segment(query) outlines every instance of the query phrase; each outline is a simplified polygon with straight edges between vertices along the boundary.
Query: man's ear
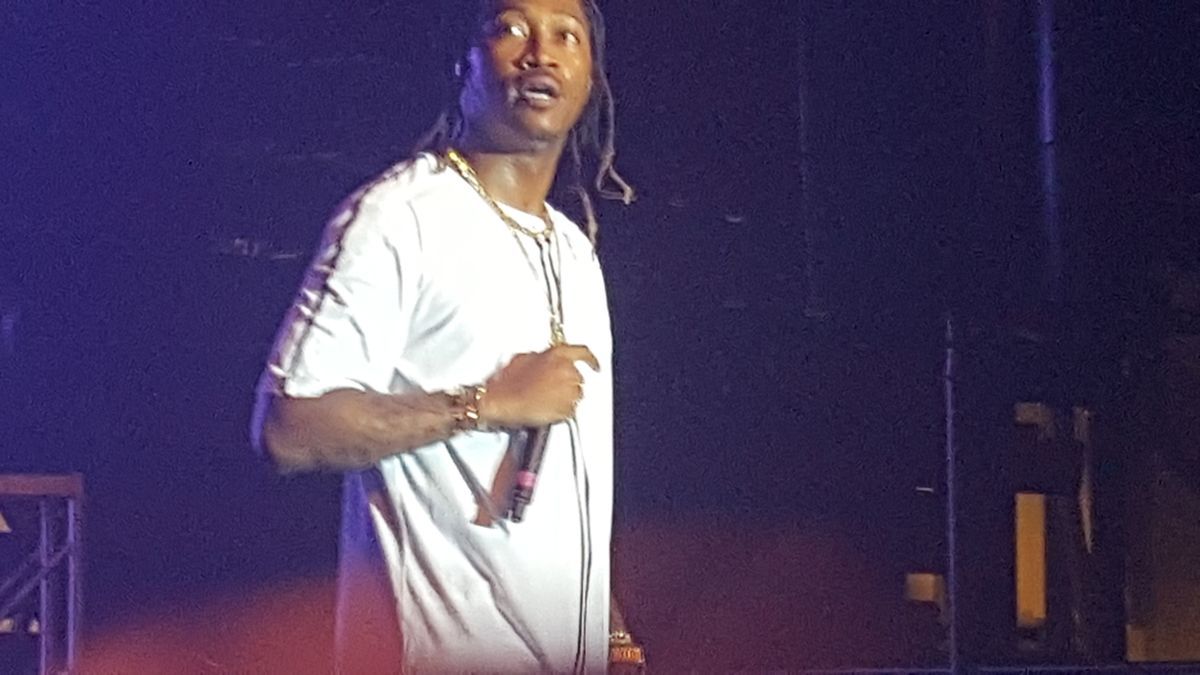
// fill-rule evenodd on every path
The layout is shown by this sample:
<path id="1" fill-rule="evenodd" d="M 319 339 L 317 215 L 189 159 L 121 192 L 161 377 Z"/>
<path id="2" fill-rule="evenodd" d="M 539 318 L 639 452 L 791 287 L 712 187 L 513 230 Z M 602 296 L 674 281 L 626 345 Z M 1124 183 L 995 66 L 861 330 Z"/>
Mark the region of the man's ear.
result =
<path id="1" fill-rule="evenodd" d="M 453 69 L 453 74 L 456 80 L 460 82 L 466 79 L 472 70 L 471 59 L 473 48 L 468 48 L 465 52 L 461 54 L 454 64 Z"/>

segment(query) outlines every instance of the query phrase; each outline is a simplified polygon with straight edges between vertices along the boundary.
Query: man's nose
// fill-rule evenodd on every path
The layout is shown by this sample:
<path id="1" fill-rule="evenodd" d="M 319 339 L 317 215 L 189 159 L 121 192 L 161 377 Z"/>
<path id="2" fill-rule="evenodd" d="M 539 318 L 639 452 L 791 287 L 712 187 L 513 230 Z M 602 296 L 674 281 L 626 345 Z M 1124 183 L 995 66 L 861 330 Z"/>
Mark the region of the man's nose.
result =
<path id="1" fill-rule="evenodd" d="M 526 44 L 526 48 L 521 59 L 521 66 L 525 69 L 541 67 L 555 67 L 558 62 L 552 48 L 547 48 L 547 42 L 539 32 L 535 31 L 530 37 Z"/>

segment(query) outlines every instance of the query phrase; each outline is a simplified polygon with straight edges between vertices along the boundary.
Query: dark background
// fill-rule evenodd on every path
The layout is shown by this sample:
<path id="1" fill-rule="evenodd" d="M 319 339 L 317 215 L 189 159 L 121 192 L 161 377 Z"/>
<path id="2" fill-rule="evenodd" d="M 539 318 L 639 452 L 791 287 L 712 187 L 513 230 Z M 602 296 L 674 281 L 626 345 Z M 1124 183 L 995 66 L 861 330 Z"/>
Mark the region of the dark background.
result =
<path id="1" fill-rule="evenodd" d="M 1023 3 L 808 3 L 779 0 L 674 3 L 607 0 L 610 72 L 618 103 L 618 165 L 642 195 L 633 207 L 603 206 L 602 242 L 617 340 L 618 535 L 699 519 L 736 529 L 787 525 L 829 532 L 896 592 L 903 571 L 939 565 L 942 498 L 915 490 L 942 481 L 942 332 L 945 313 L 1061 327 L 1065 344 L 1087 346 L 1068 380 L 1073 398 L 1102 406 L 1112 401 L 1122 358 L 1150 338 L 1160 307 L 1153 273 L 1163 265 L 1196 266 L 1200 88 L 1196 70 L 1200 12 L 1181 3 L 1062 3 L 1059 10 L 1060 143 L 1066 263 L 1064 301 L 1049 306 L 1042 281 L 1047 262 L 1040 224 L 1033 8 Z M 423 3 L 312 2 L 301 7 L 237 3 L 7 6 L 1 11 L 0 308 L 18 320 L 0 363 L 4 408 L 0 466 L 6 471 L 83 471 L 88 481 L 89 624 L 95 627 L 273 581 L 330 575 L 335 561 L 338 479 L 330 476 L 275 478 L 253 458 L 245 440 L 251 395 L 265 352 L 330 210 L 348 191 L 401 157 L 433 118 L 443 75 L 437 24 Z M 823 663 L 845 665 L 899 658 L 847 644 Z M 700 549 L 663 575 L 684 577 L 724 552 Z M 829 561 L 793 555 L 795 567 L 771 572 L 799 579 Z"/>

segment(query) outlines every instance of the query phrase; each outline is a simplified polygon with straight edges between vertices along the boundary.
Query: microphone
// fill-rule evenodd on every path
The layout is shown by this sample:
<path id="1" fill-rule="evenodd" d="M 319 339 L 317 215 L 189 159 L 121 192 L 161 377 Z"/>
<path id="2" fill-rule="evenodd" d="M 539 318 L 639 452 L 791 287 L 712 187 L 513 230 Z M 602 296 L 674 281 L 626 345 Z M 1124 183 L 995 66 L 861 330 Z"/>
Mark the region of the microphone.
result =
<path id="1" fill-rule="evenodd" d="M 544 427 L 528 428 L 525 431 L 527 442 L 516 476 L 510 508 L 510 519 L 517 524 L 522 521 L 526 507 L 531 503 L 538 475 L 540 471 L 549 433 L 549 426 Z"/>

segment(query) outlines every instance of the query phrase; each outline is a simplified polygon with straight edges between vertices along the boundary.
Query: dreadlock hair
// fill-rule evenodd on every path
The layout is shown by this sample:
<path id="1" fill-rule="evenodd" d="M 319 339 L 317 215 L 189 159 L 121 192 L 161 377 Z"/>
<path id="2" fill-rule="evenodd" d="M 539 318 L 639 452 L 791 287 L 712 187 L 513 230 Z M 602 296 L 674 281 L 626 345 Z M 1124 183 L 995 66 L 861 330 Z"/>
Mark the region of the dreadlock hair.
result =
<path id="1" fill-rule="evenodd" d="M 599 228 L 592 196 L 593 189 L 600 198 L 622 201 L 627 206 L 636 198 L 635 190 L 615 169 L 615 101 L 606 72 L 605 61 L 605 22 L 595 0 L 580 0 L 588 21 L 593 64 L 591 96 L 579 120 L 569 134 L 565 151 L 573 167 L 568 178 L 560 168 L 555 185 L 575 195 L 585 218 L 586 233 L 595 248 Z M 430 152 L 442 156 L 461 133 L 463 122 L 459 105 L 461 82 L 457 74 L 447 92 L 449 99 L 433 125 L 417 142 L 413 153 Z M 444 14 L 443 28 L 459 36 L 453 62 L 457 65 L 477 39 L 479 28 L 482 24 L 487 0 L 468 0 L 474 4 L 474 11 L 461 11 Z M 447 64 L 442 72 L 451 72 L 455 67 Z M 584 177 L 592 169 L 591 182 Z"/>

